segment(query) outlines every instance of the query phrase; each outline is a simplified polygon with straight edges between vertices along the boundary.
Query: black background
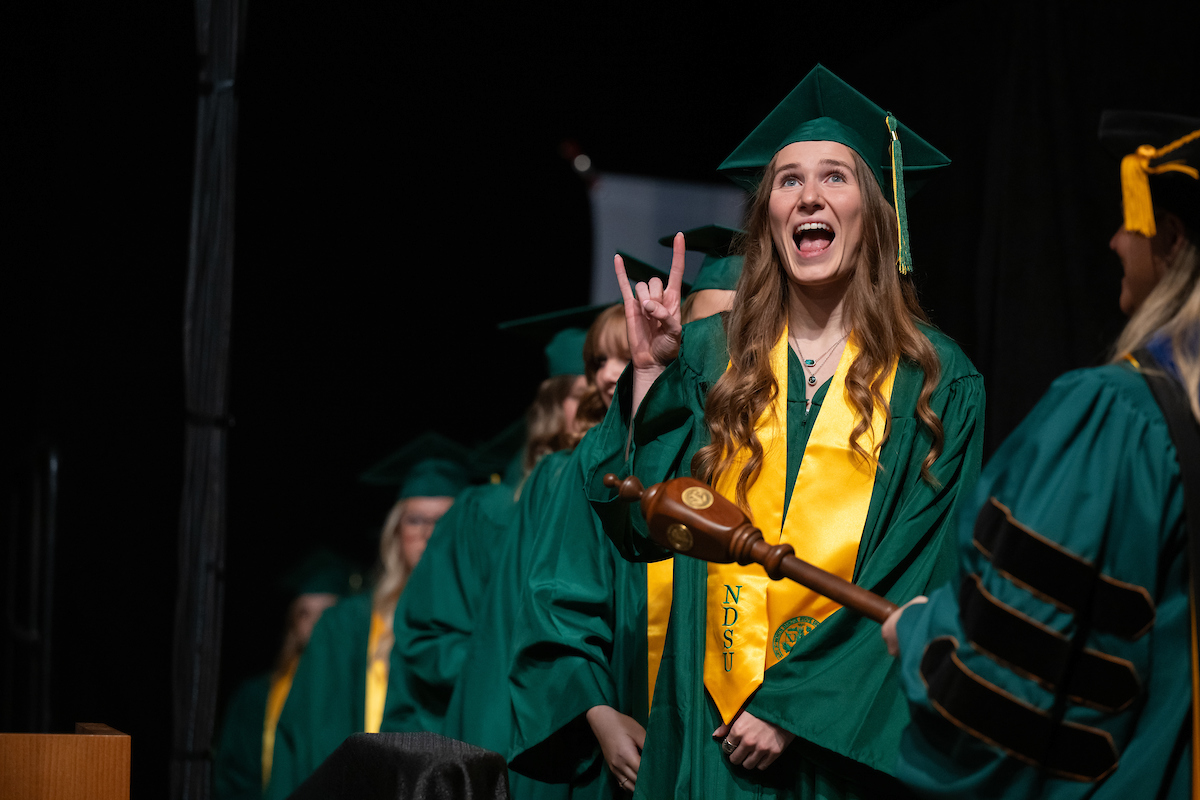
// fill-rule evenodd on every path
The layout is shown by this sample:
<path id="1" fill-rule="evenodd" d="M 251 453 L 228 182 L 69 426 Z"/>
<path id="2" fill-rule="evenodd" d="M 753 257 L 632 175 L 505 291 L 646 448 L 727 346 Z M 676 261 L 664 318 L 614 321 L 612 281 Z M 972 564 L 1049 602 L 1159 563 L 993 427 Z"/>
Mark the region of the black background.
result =
<path id="1" fill-rule="evenodd" d="M 600 170 L 715 181 L 714 167 L 819 60 L 949 155 L 955 165 L 913 200 L 909 214 L 918 285 L 935 322 L 960 342 L 987 380 L 989 453 L 1023 416 L 1057 373 L 1100 361 L 1119 326 L 1119 265 L 1106 243 L 1120 221 L 1117 165 L 1095 143 L 1099 112 L 1109 106 L 1200 114 L 1200 49 L 1185 43 L 1200 23 L 1200 4 L 1092 3 L 835 3 L 702 13 L 694 7 L 618 12 L 581 4 L 537 16 L 507 8 L 481 12 L 439 4 L 250 0 L 241 77 L 228 552 L 223 698 L 241 678 L 267 667 L 276 646 L 283 605 L 272 589 L 281 562 L 319 541 L 366 560 L 391 497 L 356 484 L 357 472 L 425 428 L 435 428 L 472 445 L 516 418 L 530 398 L 542 365 L 537 348 L 495 334 L 500 320 L 587 302 L 591 253 L 586 187 L 558 154 L 563 140 L 577 140 Z M 194 22 L 188 3 L 133 2 L 8 10 L 4 108 L 0 379 L 8 412 L 0 437 L 6 505 L 16 507 L 34 448 L 52 442 L 62 453 L 62 496 L 54 652 L 53 726 L 67 731 L 75 720 L 104 721 L 134 735 L 134 797 L 165 795 L 170 731 L 169 661 L 183 438 L 181 331 L 195 120 Z M 7 680 L 1 701 L 10 708 L 21 687 Z"/>

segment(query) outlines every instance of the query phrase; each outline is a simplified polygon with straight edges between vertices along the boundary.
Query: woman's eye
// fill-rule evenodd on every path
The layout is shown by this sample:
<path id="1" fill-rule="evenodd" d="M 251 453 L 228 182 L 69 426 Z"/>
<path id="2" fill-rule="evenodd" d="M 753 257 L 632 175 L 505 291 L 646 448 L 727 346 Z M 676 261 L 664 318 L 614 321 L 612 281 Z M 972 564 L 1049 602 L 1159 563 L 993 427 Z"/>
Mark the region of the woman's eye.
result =
<path id="1" fill-rule="evenodd" d="M 843 173 L 838 172 L 830 173 L 829 180 L 833 182 L 845 182 L 845 177 Z"/>
<path id="2" fill-rule="evenodd" d="M 781 185 L 785 187 L 795 187 L 799 185 L 799 182 L 797 178 L 793 176 L 788 176 L 783 178 Z"/>

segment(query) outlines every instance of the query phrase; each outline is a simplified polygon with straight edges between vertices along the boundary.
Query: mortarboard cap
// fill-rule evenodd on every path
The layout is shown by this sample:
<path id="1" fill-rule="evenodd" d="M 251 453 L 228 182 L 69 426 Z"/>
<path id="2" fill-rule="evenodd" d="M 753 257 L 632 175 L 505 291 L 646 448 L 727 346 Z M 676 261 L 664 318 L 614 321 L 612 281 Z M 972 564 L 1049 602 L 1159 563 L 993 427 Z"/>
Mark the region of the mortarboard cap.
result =
<path id="1" fill-rule="evenodd" d="M 317 548 L 290 569 L 279 581 L 281 587 L 290 598 L 305 594 L 325 593 L 347 596 L 359 590 L 363 583 L 363 572 L 357 565 L 340 555 L 326 548 Z"/>
<path id="2" fill-rule="evenodd" d="M 478 446 L 471 454 L 472 464 L 481 476 L 495 482 L 517 485 L 523 477 L 522 457 L 527 436 L 528 423 L 523 415 L 491 439 Z"/>
<path id="3" fill-rule="evenodd" d="M 555 377 L 565 375 L 584 375 L 583 349 L 587 331 L 581 328 L 567 328 L 556 332 L 544 349 L 547 365 L 548 377 Z"/>
<path id="4" fill-rule="evenodd" d="M 651 278 L 658 277 L 665 287 L 669 279 L 669 273 L 657 268 L 646 262 L 624 251 L 618 250 L 617 254 L 621 256 L 624 264 L 627 276 L 632 286 L 639 282 L 649 282 Z M 686 295 L 694 288 L 687 281 L 681 283 L 681 295 Z"/>
<path id="5" fill-rule="evenodd" d="M 1104 110 L 1100 119 L 1099 140 L 1111 154 L 1120 159 L 1125 229 L 1150 237 L 1156 234 L 1154 215 L 1155 208 L 1172 212 L 1179 216 L 1187 228 L 1192 242 L 1200 235 L 1200 152 L 1200 119 L 1173 114 L 1124 110 Z"/>
<path id="6" fill-rule="evenodd" d="M 374 485 L 399 487 L 398 500 L 416 496 L 455 496 L 470 483 L 467 465 L 470 461 L 470 451 L 462 445 L 434 432 L 426 432 L 364 472 L 359 478 L 362 482 Z"/>
<path id="7" fill-rule="evenodd" d="M 499 323 L 498 329 L 511 332 L 526 338 L 546 343 L 545 353 L 547 358 L 549 376 L 584 374 L 583 347 L 588 327 L 609 304 L 570 308 Z"/>
<path id="8" fill-rule="evenodd" d="M 900 239 L 898 249 L 900 272 L 907 274 L 910 270 L 905 202 L 907 193 L 914 194 L 935 170 L 951 163 L 947 157 L 899 122 L 889 113 L 822 66 L 818 64 L 724 161 L 718 169 L 743 188 L 753 192 L 762 178 L 763 170 L 779 150 L 792 143 L 804 141 L 835 141 L 856 151 L 871 169 L 880 188 L 896 209 Z"/>
<path id="9" fill-rule="evenodd" d="M 737 238 L 744 235 L 743 230 L 712 224 L 683 231 L 688 250 L 705 253 L 705 257 L 690 291 L 699 291 L 708 289 L 735 290 L 742 271 L 743 257 L 733 253 L 733 246 Z M 660 244 L 667 247 L 673 247 L 674 233 L 659 239 Z"/>

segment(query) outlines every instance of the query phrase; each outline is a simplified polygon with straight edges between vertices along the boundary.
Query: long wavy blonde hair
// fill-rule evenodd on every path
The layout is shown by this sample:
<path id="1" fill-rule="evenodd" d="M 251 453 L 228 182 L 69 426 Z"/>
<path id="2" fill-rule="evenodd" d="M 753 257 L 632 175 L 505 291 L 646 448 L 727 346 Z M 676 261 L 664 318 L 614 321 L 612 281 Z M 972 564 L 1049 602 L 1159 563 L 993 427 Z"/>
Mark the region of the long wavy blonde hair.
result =
<path id="1" fill-rule="evenodd" d="M 576 412 L 576 429 L 569 447 L 574 447 L 590 429 L 602 421 L 608 408 L 596 385 L 596 374 L 604 362 L 607 353 L 617 353 L 628 362 L 630 356 L 627 327 L 625 321 L 623 304 L 617 304 L 605 309 L 590 326 L 585 339 L 583 354 L 587 387 Z"/>
<path id="2" fill-rule="evenodd" d="M 889 366 L 899 358 L 908 359 L 920 368 L 925 376 L 917 404 L 917 415 L 931 433 L 932 445 L 922 464 L 921 477 L 929 484 L 938 485 L 930 470 L 943 447 L 943 427 L 929 404 L 942 370 L 935 349 L 915 324 L 928 319 L 918 303 L 912 281 L 897 271 L 897 236 L 895 216 L 863 159 L 851 150 L 863 202 L 862 239 L 850 277 L 843 310 L 848 325 L 861 352 L 849 369 L 845 387 L 858 422 L 848 434 L 850 447 L 867 461 L 876 458 L 858 443 L 878 405 L 885 414 L 884 441 L 891 432 L 891 409 L 881 390 Z M 711 484 L 732 465 L 735 453 L 743 445 L 751 453 L 737 479 L 737 503 L 747 507 L 747 489 L 757 477 L 763 463 L 763 448 L 754 429 L 761 415 L 780 391 L 771 370 L 769 355 L 786 326 L 790 285 L 771 236 L 769 204 L 776 168 L 776 157 L 766 168 L 751 205 L 746 233 L 741 246 L 745 261 L 733 308 L 725 321 L 731 365 L 707 394 L 705 417 L 712 441 L 696 453 L 692 463 L 693 475 Z"/>
<path id="3" fill-rule="evenodd" d="M 407 500 L 401 500 L 394 504 L 385 521 L 380 534 L 379 547 L 381 570 L 372 594 L 372 608 L 384 620 L 385 628 L 377 645 L 375 657 L 380 658 L 386 657 L 394 643 L 393 618 L 398 600 L 411 574 L 412 568 L 403 557 L 402 549 L 399 545 L 400 525 L 407 506 Z"/>
<path id="4" fill-rule="evenodd" d="M 1168 256 L 1163 277 L 1138 308 L 1133 313 L 1114 346 L 1113 362 L 1123 360 L 1124 356 L 1144 346 L 1160 332 L 1170 338 L 1174 358 L 1188 396 L 1193 416 L 1200 420 L 1200 342 L 1197 331 L 1200 324 L 1200 249 L 1182 232 L 1182 241 L 1172 256 Z M 1160 216 L 1158 224 L 1160 231 L 1168 227 Z M 1152 241 L 1152 247 L 1160 244 Z"/>

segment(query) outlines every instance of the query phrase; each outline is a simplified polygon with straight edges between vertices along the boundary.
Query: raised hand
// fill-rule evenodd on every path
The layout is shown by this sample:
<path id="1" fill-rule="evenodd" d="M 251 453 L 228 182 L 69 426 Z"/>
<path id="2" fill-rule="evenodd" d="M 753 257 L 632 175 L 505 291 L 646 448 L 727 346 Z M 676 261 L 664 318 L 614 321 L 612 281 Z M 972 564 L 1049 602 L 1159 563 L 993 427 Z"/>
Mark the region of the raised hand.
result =
<path id="1" fill-rule="evenodd" d="M 681 232 L 674 237 L 672 264 L 666 288 L 657 277 L 648 283 L 640 282 L 634 287 L 630 287 L 622 258 L 618 254 L 613 261 L 624 304 L 634 382 L 634 401 L 631 413 L 635 412 L 646 392 L 657 377 L 678 355 L 682 329 L 681 314 L 681 290 L 684 267 L 685 240 Z"/>
<path id="2" fill-rule="evenodd" d="M 587 710 L 586 718 L 601 747 L 605 761 L 621 788 L 632 793 L 635 787 L 640 761 L 640 754 L 644 745 L 645 730 L 636 720 L 608 706 L 600 705 Z"/>

